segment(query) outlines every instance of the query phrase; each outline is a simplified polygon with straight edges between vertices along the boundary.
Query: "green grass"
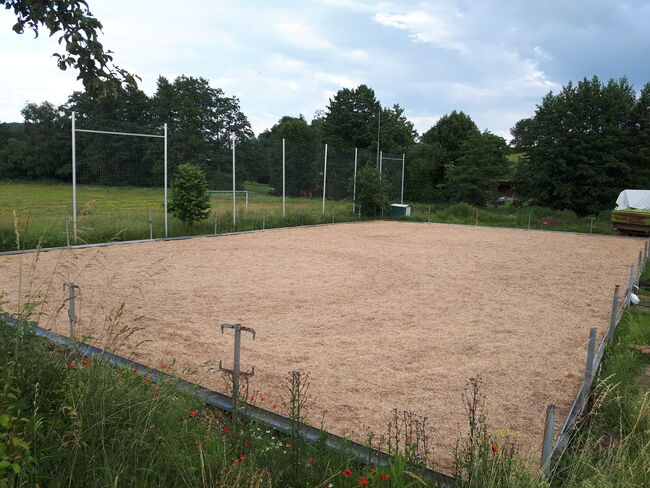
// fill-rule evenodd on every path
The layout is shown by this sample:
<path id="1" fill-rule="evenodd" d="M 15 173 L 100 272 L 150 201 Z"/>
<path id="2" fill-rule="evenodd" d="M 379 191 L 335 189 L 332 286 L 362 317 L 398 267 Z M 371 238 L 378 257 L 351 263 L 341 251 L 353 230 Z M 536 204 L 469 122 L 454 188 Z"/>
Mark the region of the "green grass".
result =
<path id="1" fill-rule="evenodd" d="M 66 216 L 72 217 L 71 185 L 57 182 L 42 183 L 8 182 L 0 182 L 0 252 L 20 248 L 52 247 L 67 245 Z M 78 189 L 78 244 L 143 239 L 150 238 L 149 213 L 152 217 L 152 233 L 154 238 L 164 237 L 163 191 L 159 189 L 133 188 L 111 188 L 80 185 Z M 352 213 L 352 202 L 343 200 L 327 200 L 326 211 L 322 213 L 322 200 L 318 198 L 286 198 L 286 216 L 282 216 L 282 197 L 268 195 L 269 185 L 246 182 L 244 188 L 255 192 L 246 208 L 243 195 L 237 196 L 237 224 L 233 226 L 232 201 L 227 195 L 212 196 L 212 217 L 193 226 L 188 233 L 195 235 L 242 231 L 278 227 L 359 220 L 358 216 Z M 530 216 L 530 228 L 578 232 L 589 232 L 590 218 L 580 218 L 570 211 L 557 211 L 539 207 L 520 207 L 510 204 L 477 209 L 468 204 L 434 205 L 415 203 L 413 207 L 413 216 L 403 220 L 491 226 L 527 228 Z M 596 216 L 592 228 L 593 233 L 613 234 L 610 212 L 606 211 Z M 168 233 L 169 237 L 186 235 L 186 229 L 180 221 L 170 215 Z M 558 226 L 549 226 L 539 222 L 542 217 L 557 218 Z M 17 247 L 15 226 L 21 241 Z"/>

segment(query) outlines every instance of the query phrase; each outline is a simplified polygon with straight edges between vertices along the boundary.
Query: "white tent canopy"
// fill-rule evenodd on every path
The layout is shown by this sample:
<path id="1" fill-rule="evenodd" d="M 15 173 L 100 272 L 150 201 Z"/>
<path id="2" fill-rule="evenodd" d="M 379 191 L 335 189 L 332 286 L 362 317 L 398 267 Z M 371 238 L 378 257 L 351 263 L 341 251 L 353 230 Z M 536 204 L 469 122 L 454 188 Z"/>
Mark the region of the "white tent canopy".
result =
<path id="1" fill-rule="evenodd" d="M 650 190 L 634 190 L 626 189 L 621 192 L 618 197 L 616 203 L 617 205 L 616 210 L 629 209 L 643 209 L 650 210 Z"/>

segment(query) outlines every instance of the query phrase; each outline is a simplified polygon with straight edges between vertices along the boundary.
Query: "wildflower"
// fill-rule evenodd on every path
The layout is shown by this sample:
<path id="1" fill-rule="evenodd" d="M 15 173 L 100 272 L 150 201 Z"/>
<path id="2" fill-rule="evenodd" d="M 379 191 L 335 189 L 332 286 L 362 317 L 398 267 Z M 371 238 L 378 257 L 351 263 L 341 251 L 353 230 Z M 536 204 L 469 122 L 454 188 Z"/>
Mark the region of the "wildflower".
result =
<path id="1" fill-rule="evenodd" d="M 358 483 L 363 486 L 367 486 L 367 481 L 366 476 L 362 476 Z"/>
<path id="2" fill-rule="evenodd" d="M 495 453 L 499 450 L 499 446 L 495 444 L 494 444 L 491 446 L 491 450 Z"/>
<path id="3" fill-rule="evenodd" d="M 168 368 L 168 364 L 166 363 L 161 363 L 160 365 L 161 369 L 165 369 Z"/>
<path id="4" fill-rule="evenodd" d="M 390 474 L 386 473 L 387 474 L 382 474 L 380 475 L 380 479 L 381 481 L 385 481 L 390 479 Z"/>
<path id="5" fill-rule="evenodd" d="M 145 383 L 149 383 L 151 380 L 150 376 L 146 376 L 145 379 Z"/>
<path id="6" fill-rule="evenodd" d="M 131 372 L 132 377 L 133 376 L 137 375 L 137 370 L 133 369 Z"/>
<path id="7" fill-rule="evenodd" d="M 246 456 L 242 454 L 240 454 L 238 458 L 235 459 L 235 464 L 237 464 L 237 462 L 242 463 L 244 463 Z"/>
<path id="8" fill-rule="evenodd" d="M 83 360 L 82 363 L 83 366 L 85 367 L 89 366 L 89 361 L 87 360 Z"/>
<path id="9" fill-rule="evenodd" d="M 254 402 L 255 399 L 254 396 L 251 396 L 250 398 L 250 402 Z"/>
<path id="10" fill-rule="evenodd" d="M 376 473 L 375 472 L 375 468 L 370 468 L 369 472 L 372 474 Z"/>
<path id="11" fill-rule="evenodd" d="M 274 404 L 272 408 L 275 409 L 277 408 L 277 404 Z"/>
<path id="12" fill-rule="evenodd" d="M 346 468 L 342 473 L 346 478 L 351 476 L 352 475 L 352 471 L 348 468 Z"/>
<path id="13" fill-rule="evenodd" d="M 285 448 L 289 449 L 290 448 L 292 447 L 290 443 L 289 445 L 288 442 L 285 446 Z"/>
<path id="14" fill-rule="evenodd" d="M 231 431 L 230 430 L 228 426 L 224 426 L 222 430 L 223 430 L 223 433 L 227 434 Z"/>
<path id="15" fill-rule="evenodd" d="M 199 450 L 201 449 L 201 445 L 198 443 L 196 444 L 195 445 L 195 449 Z"/>
<path id="16" fill-rule="evenodd" d="M 73 362 L 69 364 L 70 369 L 71 368 L 75 368 L 76 364 Z"/>
<path id="17" fill-rule="evenodd" d="M 266 399 L 264 397 L 260 397 L 260 401 L 264 401 Z"/>
<path id="18" fill-rule="evenodd" d="M 313 464 L 315 462 L 314 458 L 308 458 L 307 461 L 311 464 Z"/>
<path id="19" fill-rule="evenodd" d="M 237 465 L 238 463 L 239 465 L 239 459 L 237 458 L 235 458 L 233 464 Z"/>
<path id="20" fill-rule="evenodd" d="M 192 411 L 189 413 L 189 417 L 194 418 L 197 416 L 197 412 L 196 411 Z"/>
<path id="21" fill-rule="evenodd" d="M 212 432 L 210 428 L 208 428 L 207 430 L 206 428 L 206 433 L 209 434 L 213 433 Z"/>
<path id="22" fill-rule="evenodd" d="M 250 445 L 249 443 L 245 441 L 243 444 L 244 447 L 249 447 Z"/>
<path id="23" fill-rule="evenodd" d="M 160 397 L 160 393 L 155 393 L 152 398 L 155 399 L 159 398 Z"/>

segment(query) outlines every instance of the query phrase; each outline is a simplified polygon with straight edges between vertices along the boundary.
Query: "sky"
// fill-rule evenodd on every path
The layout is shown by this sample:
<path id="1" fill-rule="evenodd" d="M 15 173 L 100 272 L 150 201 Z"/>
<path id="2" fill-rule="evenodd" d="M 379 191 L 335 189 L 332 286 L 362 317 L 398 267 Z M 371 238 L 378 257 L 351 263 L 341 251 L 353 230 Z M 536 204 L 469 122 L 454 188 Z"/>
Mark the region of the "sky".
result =
<path id="1" fill-rule="evenodd" d="M 479 127 L 509 139 L 509 130 L 519 120 L 532 115 L 545 94 L 594 74 L 603 80 L 626 76 L 637 91 L 650 80 L 650 0 L 535 0 L 449 0 L 428 2 L 353 0 L 284 1 L 156 0 L 88 0 L 92 13 L 103 23 L 103 46 L 113 51 L 116 64 L 141 77 L 140 87 L 150 96 L 155 92 L 157 77 L 202 76 L 229 96 L 236 95 L 256 134 L 275 124 L 283 115 L 303 115 L 310 121 L 317 110 L 325 110 L 331 97 L 340 89 L 365 84 L 373 88 L 383 106 L 400 105 L 421 135 L 443 115 L 459 109 L 470 115 Z M 59 71 L 51 54 L 62 50 L 54 37 L 15 34 L 11 29 L 16 19 L 11 11 L 1 9 L 0 22 L 0 122 L 22 121 L 20 110 L 27 101 L 63 104 L 72 91 L 82 89 L 74 71 Z"/>

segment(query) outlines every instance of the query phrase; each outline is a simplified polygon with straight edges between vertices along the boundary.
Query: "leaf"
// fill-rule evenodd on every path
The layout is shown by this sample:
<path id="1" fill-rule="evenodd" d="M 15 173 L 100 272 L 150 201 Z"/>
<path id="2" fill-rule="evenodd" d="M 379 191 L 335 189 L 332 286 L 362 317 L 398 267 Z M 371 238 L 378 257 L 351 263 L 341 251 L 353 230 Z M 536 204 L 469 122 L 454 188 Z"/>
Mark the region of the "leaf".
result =
<path id="1" fill-rule="evenodd" d="M 15 463 L 14 462 L 11 466 L 15 474 L 19 474 L 21 472 L 21 468 L 19 464 Z"/>
<path id="2" fill-rule="evenodd" d="M 9 425 L 10 417 L 6 414 L 2 414 L 4 415 L 0 415 L 0 426 L 4 427 L 8 427 Z"/>

